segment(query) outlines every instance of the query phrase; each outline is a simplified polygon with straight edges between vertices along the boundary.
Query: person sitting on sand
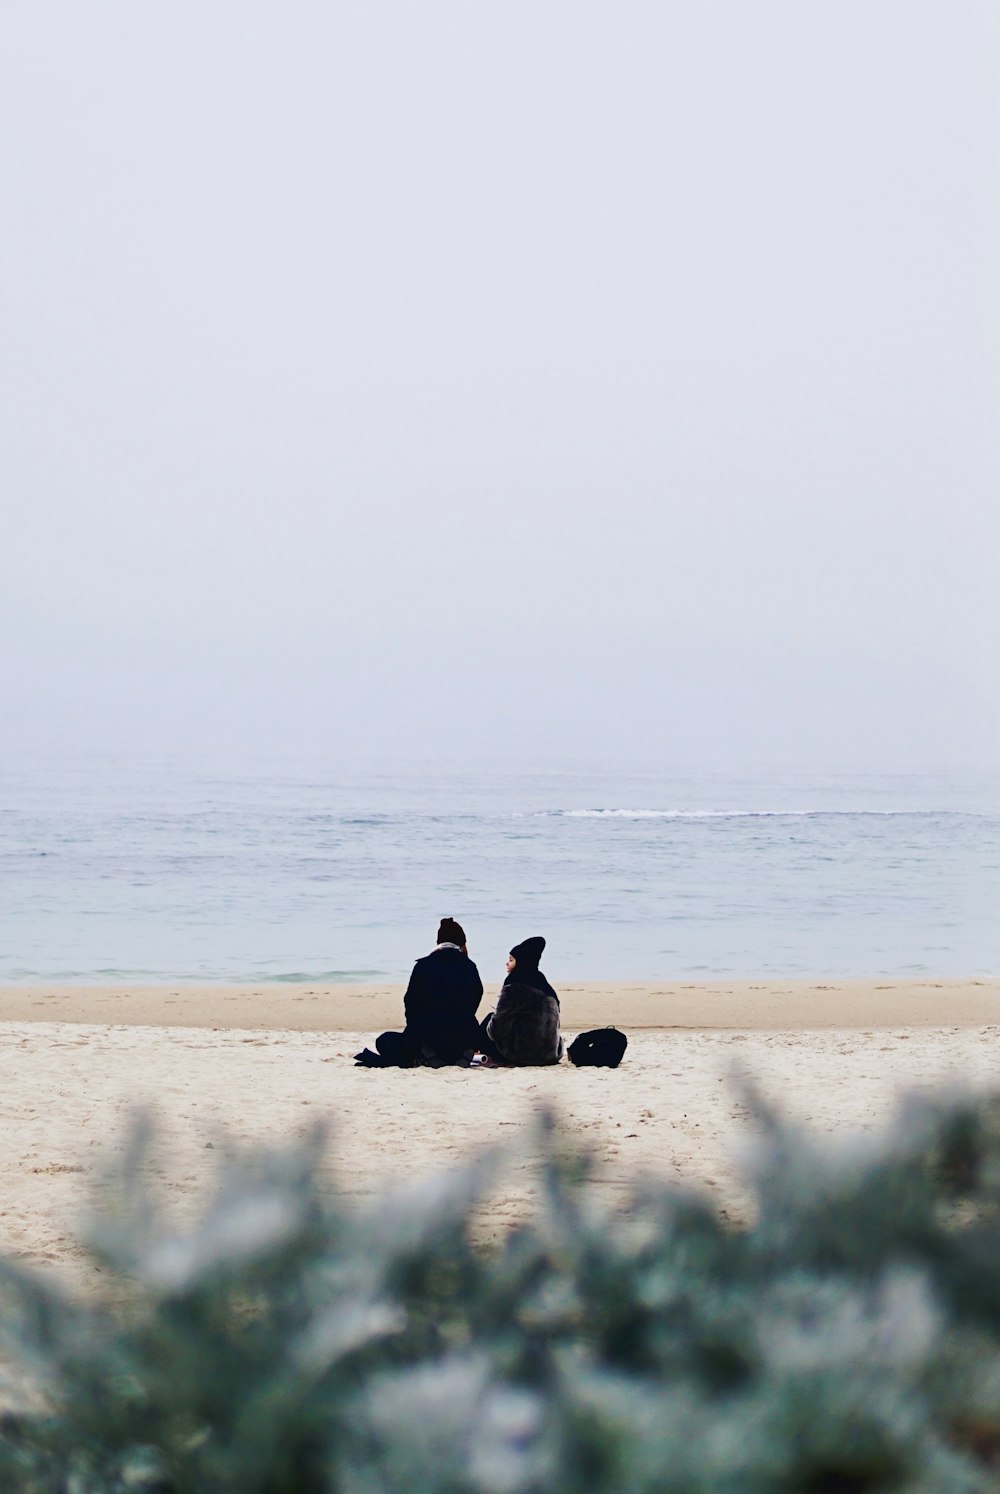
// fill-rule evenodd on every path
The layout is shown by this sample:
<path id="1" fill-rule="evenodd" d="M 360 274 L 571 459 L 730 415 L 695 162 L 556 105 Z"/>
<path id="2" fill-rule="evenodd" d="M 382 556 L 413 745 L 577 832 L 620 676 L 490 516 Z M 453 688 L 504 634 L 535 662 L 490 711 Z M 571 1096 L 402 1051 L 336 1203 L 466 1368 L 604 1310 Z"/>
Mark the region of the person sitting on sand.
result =
<path id="1" fill-rule="evenodd" d="M 539 963 L 546 941 L 541 937 L 532 937 L 512 948 L 507 962 L 507 976 L 502 987 L 496 1010 L 483 1023 L 480 1029 L 479 1049 L 492 1062 L 515 1066 L 549 1065 L 559 1063 L 565 1047 L 559 1031 L 560 1007 L 558 996 L 539 969 Z"/>
<path id="2" fill-rule="evenodd" d="M 442 918 L 438 931 L 436 949 L 415 963 L 404 998 L 405 1031 L 385 1032 L 376 1039 L 377 1054 L 366 1048 L 355 1057 L 358 1063 L 371 1067 L 428 1065 L 436 1066 L 469 1062 L 480 1044 L 480 1031 L 476 1013 L 484 990 L 476 965 L 469 959 L 465 932 L 453 918 Z"/>

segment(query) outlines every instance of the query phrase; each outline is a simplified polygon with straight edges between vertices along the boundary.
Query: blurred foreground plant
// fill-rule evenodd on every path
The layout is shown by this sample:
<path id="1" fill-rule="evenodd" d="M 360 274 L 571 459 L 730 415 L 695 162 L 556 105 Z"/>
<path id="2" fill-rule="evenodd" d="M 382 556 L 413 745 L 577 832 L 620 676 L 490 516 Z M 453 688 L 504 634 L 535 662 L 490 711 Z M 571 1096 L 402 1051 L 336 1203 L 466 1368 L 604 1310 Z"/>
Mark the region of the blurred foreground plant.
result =
<path id="1" fill-rule="evenodd" d="M 477 1203 L 496 1185 L 504 1158 L 495 1154 L 359 1212 L 316 1186 L 320 1134 L 283 1153 L 233 1153 L 223 1162 L 216 1199 L 196 1229 L 176 1231 L 145 1180 L 150 1128 L 141 1123 L 89 1242 L 116 1287 L 106 1303 L 79 1304 L 9 1261 L 0 1267 L 0 1354 L 19 1374 L 26 1400 L 0 1420 L 0 1494 L 107 1494 L 135 1490 L 206 1494 L 310 1494 L 314 1491 L 432 1491 L 702 1494 L 977 1494 L 1000 1490 L 1000 1103 L 910 1103 L 884 1139 L 850 1151 L 820 1149 L 757 1104 L 762 1139 L 754 1177 L 757 1223 L 735 1233 L 698 1196 L 647 1181 L 635 1183 L 626 1209 L 610 1215 L 547 1123 L 539 1125 L 541 1198 L 536 1217 L 495 1249 L 477 1248 L 469 1234 Z"/>

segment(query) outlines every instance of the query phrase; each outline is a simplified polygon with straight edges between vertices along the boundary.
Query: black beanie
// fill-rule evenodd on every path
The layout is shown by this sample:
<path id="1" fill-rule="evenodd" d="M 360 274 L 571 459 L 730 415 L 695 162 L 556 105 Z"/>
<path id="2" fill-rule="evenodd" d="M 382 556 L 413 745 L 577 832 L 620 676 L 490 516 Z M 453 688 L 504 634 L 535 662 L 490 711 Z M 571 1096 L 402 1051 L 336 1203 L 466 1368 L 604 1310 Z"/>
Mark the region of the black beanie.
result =
<path id="1" fill-rule="evenodd" d="M 441 919 L 437 935 L 437 943 L 453 943 L 461 948 L 466 945 L 466 935 L 460 924 L 449 916 Z"/>
<path id="2" fill-rule="evenodd" d="M 518 968 L 525 970 L 537 968 L 546 944 L 545 939 L 539 935 L 527 939 L 516 945 L 510 950 L 510 954 L 515 958 Z"/>

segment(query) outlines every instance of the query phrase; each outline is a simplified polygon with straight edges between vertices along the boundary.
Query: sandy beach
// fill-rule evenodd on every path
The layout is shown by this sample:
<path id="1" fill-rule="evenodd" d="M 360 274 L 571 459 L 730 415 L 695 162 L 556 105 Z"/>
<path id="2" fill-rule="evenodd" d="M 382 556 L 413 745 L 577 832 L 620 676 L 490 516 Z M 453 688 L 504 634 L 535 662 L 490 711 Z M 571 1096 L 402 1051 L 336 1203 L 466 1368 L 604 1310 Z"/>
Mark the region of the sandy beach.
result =
<path id="1" fill-rule="evenodd" d="M 572 1031 L 611 1023 L 628 1032 L 638 1029 L 774 1030 L 988 1025 L 1000 1021 L 1000 981 L 982 978 L 961 980 L 892 978 L 683 982 L 651 981 L 639 983 L 563 982 L 553 973 L 561 998 L 563 1027 Z M 401 1025 L 403 986 L 398 984 L 274 984 L 241 986 L 177 984 L 116 986 L 0 985 L 0 1022 L 46 1021 L 155 1027 L 238 1028 L 273 1031 L 377 1032 Z M 481 1011 L 489 1010 L 497 989 L 488 985 Z"/>
<path id="2" fill-rule="evenodd" d="M 153 1171 L 181 1216 L 195 1206 L 221 1151 L 221 1136 L 280 1144 L 322 1117 L 331 1123 L 328 1179 L 360 1202 L 387 1183 L 413 1182 L 500 1139 L 513 1147 L 512 1164 L 481 1222 L 484 1237 L 496 1237 L 531 1208 L 532 1182 L 525 1128 L 535 1106 L 553 1106 L 567 1131 L 593 1151 L 609 1200 L 637 1168 L 704 1188 L 733 1219 L 747 1207 L 737 1179 L 740 1150 L 750 1136 L 746 1112 L 731 1076 L 735 1065 L 754 1077 L 768 1098 L 821 1133 L 869 1132 L 885 1123 L 902 1092 L 945 1084 L 1000 1087 L 1000 981 L 809 981 L 564 986 L 561 991 L 565 1033 L 612 1021 L 631 1036 L 626 1059 L 618 1071 L 572 1069 L 371 1071 L 354 1067 L 351 1055 L 383 1027 L 400 1024 L 401 987 L 113 987 L 0 987 L 0 1172 L 0 1250 L 84 1283 L 90 1269 L 76 1233 L 104 1164 L 123 1144 L 128 1117 L 136 1106 L 153 1106 L 162 1121 L 163 1152 Z"/>

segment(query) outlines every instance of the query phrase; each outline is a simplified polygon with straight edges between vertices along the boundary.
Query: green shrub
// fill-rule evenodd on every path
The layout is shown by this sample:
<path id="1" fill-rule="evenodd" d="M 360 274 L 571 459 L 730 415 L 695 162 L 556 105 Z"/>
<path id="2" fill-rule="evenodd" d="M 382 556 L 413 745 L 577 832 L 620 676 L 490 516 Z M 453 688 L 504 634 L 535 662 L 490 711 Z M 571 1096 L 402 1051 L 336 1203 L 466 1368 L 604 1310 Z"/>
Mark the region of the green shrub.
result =
<path id="1" fill-rule="evenodd" d="M 468 1494 L 620 1494 L 977 1494 L 1000 1489 L 1000 1104 L 910 1104 L 880 1142 L 823 1150 L 757 1106 L 764 1137 L 754 1178 L 756 1223 L 740 1231 L 725 1227 L 702 1198 L 646 1180 L 635 1182 L 626 1208 L 612 1215 L 547 1123 L 539 1125 L 541 1198 L 536 1217 L 497 1248 L 478 1248 L 471 1237 L 477 1204 L 502 1181 L 502 1155 L 479 1158 L 463 1170 L 355 1211 L 316 1186 L 319 1134 L 283 1153 L 234 1153 L 224 1160 L 216 1199 L 196 1228 L 178 1232 L 145 1182 L 149 1129 L 143 1124 L 88 1243 L 114 1288 L 104 1301 L 75 1302 L 10 1261 L 0 1268 L 2 1355 L 19 1373 L 24 1399 L 0 1424 L 0 1492 L 17 1494 L 98 1494 L 134 1490 L 213 1494 L 308 1494 L 314 1491 L 435 1491 Z"/>

